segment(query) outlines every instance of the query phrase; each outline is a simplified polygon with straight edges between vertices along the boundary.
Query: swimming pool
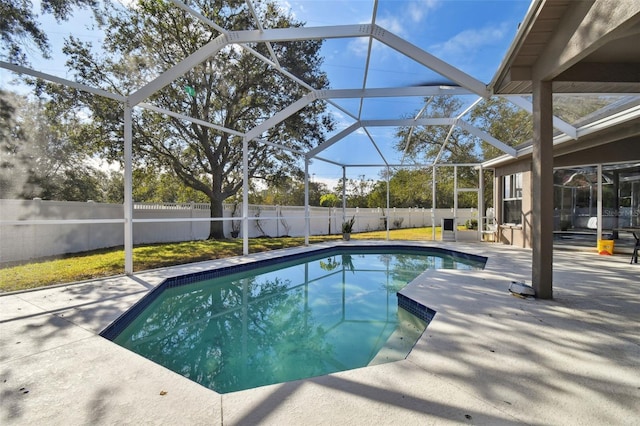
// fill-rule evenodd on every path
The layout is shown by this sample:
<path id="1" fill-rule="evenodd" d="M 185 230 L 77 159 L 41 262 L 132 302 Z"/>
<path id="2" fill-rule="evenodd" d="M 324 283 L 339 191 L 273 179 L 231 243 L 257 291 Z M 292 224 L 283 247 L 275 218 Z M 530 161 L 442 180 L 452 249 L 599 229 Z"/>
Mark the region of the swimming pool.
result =
<path id="1" fill-rule="evenodd" d="M 331 373 L 405 358 L 435 313 L 427 308 L 417 309 L 411 300 L 398 300 L 396 293 L 425 270 L 439 268 L 480 269 L 486 259 L 447 251 L 398 246 L 388 247 L 352 246 L 324 250 L 169 279 L 155 289 L 101 334 L 116 343 L 220 393 L 224 393 Z"/>

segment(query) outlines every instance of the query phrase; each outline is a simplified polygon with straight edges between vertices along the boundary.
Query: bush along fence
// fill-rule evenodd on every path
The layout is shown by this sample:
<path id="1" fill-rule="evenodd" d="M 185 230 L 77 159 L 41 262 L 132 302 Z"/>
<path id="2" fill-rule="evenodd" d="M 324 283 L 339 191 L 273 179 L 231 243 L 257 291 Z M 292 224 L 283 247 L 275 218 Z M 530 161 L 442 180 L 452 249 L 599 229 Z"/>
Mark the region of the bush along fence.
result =
<path id="1" fill-rule="evenodd" d="M 124 210 L 122 205 L 87 202 L 65 202 L 37 200 L 0 200 L 0 209 L 2 221 L 0 225 L 0 263 L 21 261 L 45 257 L 112 247 L 122 246 L 124 241 Z M 135 245 L 144 244 L 200 240 L 206 239 L 209 235 L 210 211 L 208 204 L 194 203 L 165 203 L 159 204 L 135 203 L 133 218 L 133 239 Z M 347 208 L 343 214 L 342 208 L 309 207 L 310 235 L 322 235 L 341 234 L 342 220 L 355 216 L 354 233 L 385 230 L 388 222 L 391 229 L 433 226 L 440 226 L 442 218 L 453 217 L 453 209 L 393 208 L 389 209 L 373 208 Z M 224 205 L 224 217 L 216 219 L 224 222 L 225 235 L 229 238 L 240 237 L 246 232 L 250 238 L 266 236 L 277 237 L 287 236 L 296 237 L 305 236 L 305 208 L 301 206 L 283 206 L 249 205 L 248 210 L 248 229 L 242 230 L 242 205 Z M 463 224 L 468 220 L 477 219 L 477 209 L 457 209 L 457 224 Z"/>

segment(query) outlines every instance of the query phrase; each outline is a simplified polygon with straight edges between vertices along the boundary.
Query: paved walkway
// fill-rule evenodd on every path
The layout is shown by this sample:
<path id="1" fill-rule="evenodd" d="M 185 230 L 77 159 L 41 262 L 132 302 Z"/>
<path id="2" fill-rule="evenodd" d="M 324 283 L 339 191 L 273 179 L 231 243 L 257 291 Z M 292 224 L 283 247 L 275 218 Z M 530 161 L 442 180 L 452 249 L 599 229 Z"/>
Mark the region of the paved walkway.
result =
<path id="1" fill-rule="evenodd" d="M 56 425 L 141 424 L 176 425 L 294 424 L 361 425 L 427 424 L 638 425 L 640 413 L 640 265 L 629 265 L 629 255 L 603 256 L 585 252 L 555 251 L 554 256 L 554 300 L 519 299 L 507 293 L 511 280 L 531 281 L 531 251 L 490 243 L 452 243 L 447 248 L 489 256 L 485 271 L 427 271 L 403 291 L 437 311 L 435 318 L 406 360 L 310 379 L 220 395 L 99 337 L 98 333 L 167 276 L 207 269 L 214 265 L 244 262 L 248 259 L 236 258 L 22 293 L 0 296 L 0 424 Z M 275 255 L 270 253 L 250 257 L 261 258 Z"/>

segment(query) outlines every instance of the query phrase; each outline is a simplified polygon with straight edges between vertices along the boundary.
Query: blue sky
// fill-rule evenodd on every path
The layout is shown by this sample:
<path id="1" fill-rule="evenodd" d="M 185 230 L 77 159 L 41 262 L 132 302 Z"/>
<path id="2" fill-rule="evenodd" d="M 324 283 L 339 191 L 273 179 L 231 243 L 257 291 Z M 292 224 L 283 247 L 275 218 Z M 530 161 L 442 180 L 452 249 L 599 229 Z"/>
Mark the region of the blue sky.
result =
<path id="1" fill-rule="evenodd" d="M 489 83 L 505 54 L 530 4 L 530 0 L 379 0 L 375 22 L 391 32 L 485 83 Z M 281 7 L 309 26 L 325 26 L 370 23 L 373 17 L 374 0 L 277 0 Z M 441 82 L 447 80 L 383 44 L 375 41 L 367 78 L 367 87 L 402 87 Z M 331 88 L 361 88 L 363 84 L 368 38 L 326 40 L 323 46 L 324 70 L 329 74 Z M 100 44 L 100 35 L 90 30 L 86 12 L 78 14 L 69 22 L 59 26 L 51 17 L 43 17 L 53 48 L 54 61 L 33 60 L 34 67 L 44 72 L 68 78 L 61 59 L 62 40 L 71 33 L 84 40 Z M 360 130 L 321 154 L 336 161 L 348 163 L 381 163 L 380 157 L 364 132 Z M 422 98 L 409 98 L 388 98 L 365 100 L 362 113 L 362 119 L 412 117 L 422 104 Z M 392 150 L 395 128 L 369 128 L 370 133 L 389 162 L 399 162 L 401 155 Z M 309 172 L 330 185 L 342 176 L 342 168 L 315 160 Z M 338 123 L 338 131 L 352 124 L 354 120 L 331 106 L 330 110 Z M 379 169 L 349 169 L 348 177 L 354 178 L 364 174 L 376 180 Z M 356 116 L 360 105 L 359 100 L 342 100 L 338 103 Z M 0 69 L 0 87 L 8 87 L 11 74 Z M 471 103 L 475 97 L 469 96 L 463 101 Z M 37 52 L 32 51 L 34 59 Z"/>

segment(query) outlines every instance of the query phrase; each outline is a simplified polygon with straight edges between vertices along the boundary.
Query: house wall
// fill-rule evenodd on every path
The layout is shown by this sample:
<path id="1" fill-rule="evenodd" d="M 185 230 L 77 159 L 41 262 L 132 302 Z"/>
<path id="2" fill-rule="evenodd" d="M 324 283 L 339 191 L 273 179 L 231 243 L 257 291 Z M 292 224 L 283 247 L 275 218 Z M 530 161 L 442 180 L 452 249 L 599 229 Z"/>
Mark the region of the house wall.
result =
<path id="1" fill-rule="evenodd" d="M 532 174 L 531 169 L 532 165 L 531 156 L 527 157 L 496 168 L 494 182 L 496 205 L 496 217 L 499 225 L 498 232 L 498 238 L 502 243 L 526 248 L 531 248 L 532 231 L 531 226 L 531 214 L 534 201 L 532 195 Z M 640 161 L 640 135 L 602 144 L 584 143 L 585 147 L 581 149 L 575 146 L 565 150 L 558 150 L 554 158 L 554 168 Z M 502 177 L 519 172 L 523 173 L 522 225 L 518 226 L 502 225 L 502 206 L 503 196 Z"/>
<path id="2" fill-rule="evenodd" d="M 588 165 L 600 163 L 612 163 L 634 161 L 640 160 L 640 135 L 635 137 L 628 138 L 582 150 L 577 152 L 561 153 L 554 158 L 554 167 L 567 167 L 579 165 Z"/>
<path id="3" fill-rule="evenodd" d="M 525 248 L 531 248 L 531 214 L 533 205 L 532 195 L 531 160 L 527 159 L 496 168 L 494 178 L 494 186 L 498 191 L 497 195 L 496 216 L 498 225 L 498 241 L 507 244 Z M 523 180 L 522 221 L 521 225 L 507 225 L 503 224 L 503 217 L 502 204 L 504 191 L 503 184 L 503 177 L 516 173 L 522 173 Z"/>

